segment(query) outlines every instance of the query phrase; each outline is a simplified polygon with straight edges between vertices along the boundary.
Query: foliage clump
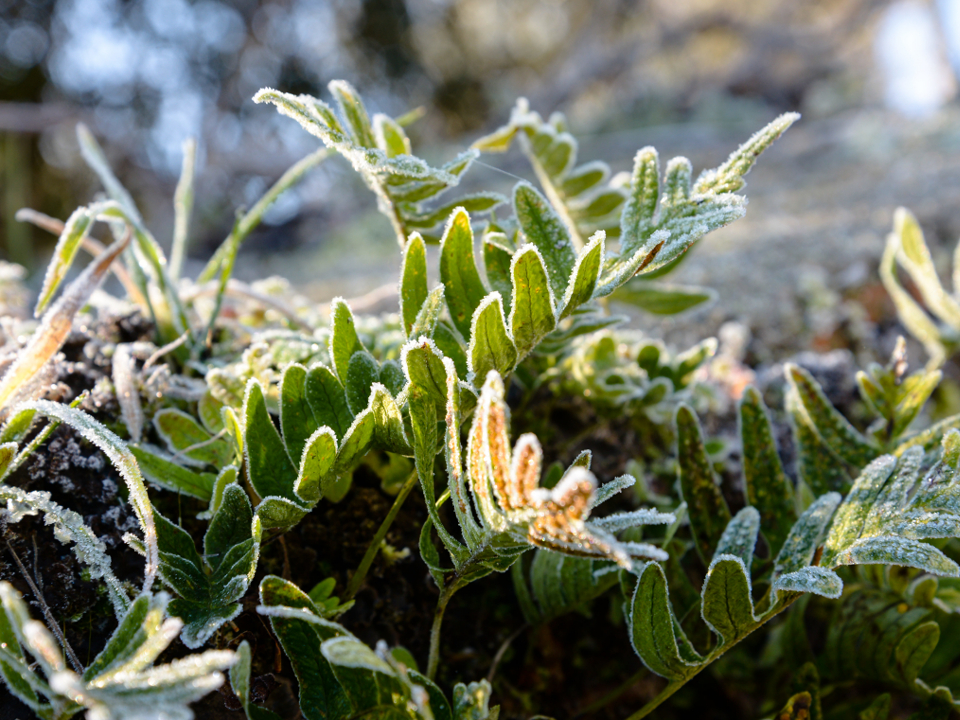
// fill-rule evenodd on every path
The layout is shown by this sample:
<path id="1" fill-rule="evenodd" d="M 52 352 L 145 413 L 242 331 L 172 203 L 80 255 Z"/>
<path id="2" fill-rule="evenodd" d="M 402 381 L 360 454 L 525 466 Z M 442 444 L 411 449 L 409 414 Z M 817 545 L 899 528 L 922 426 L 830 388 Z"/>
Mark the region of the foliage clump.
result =
<path id="1" fill-rule="evenodd" d="M 685 157 L 662 164 L 653 147 L 637 151 L 631 173 L 613 177 L 604 162 L 578 163 L 578 145 L 561 114 L 545 121 L 520 100 L 507 124 L 439 168 L 414 156 L 401 119 L 369 114 L 349 83 L 331 83 L 338 111 L 319 99 L 266 89 L 256 95 L 298 122 L 326 146 L 296 165 L 244 215 L 195 281 L 180 276 L 189 236 L 194 148 L 188 144 L 178 192 L 170 263 L 88 130 L 79 133 L 84 154 L 110 198 L 79 209 L 63 224 L 28 210 L 22 216 L 60 234 L 35 312 L 41 321 L 9 360 L 0 387 L 0 489 L 8 529 L 30 516 L 42 517 L 101 586 L 113 630 L 93 659 L 82 665 L 23 565 L 19 565 L 48 624 L 34 620 L 14 587 L 0 583 L 0 672 L 10 691 L 42 718 L 190 718 L 192 704 L 230 678 L 222 693 L 250 719 L 379 717 L 463 720 L 528 715 L 539 710 L 496 671 L 514 638 L 506 638 L 486 679 L 460 678 L 442 638 L 453 617 L 459 635 L 472 626 L 455 610 L 465 588 L 505 587 L 533 639 L 554 619 L 609 604 L 609 622 L 636 654 L 633 669 L 617 666 L 616 686 L 643 686 L 631 718 L 646 717 L 706 670 L 721 679 L 745 672 L 737 665 L 762 649 L 761 670 L 794 690 L 756 688 L 750 711 L 788 717 L 887 717 L 891 707 L 917 707 L 924 717 L 946 717 L 960 692 L 957 643 L 937 643 L 957 631 L 960 518 L 960 418 L 919 429 L 913 425 L 942 376 L 934 367 L 908 374 L 902 345 L 887 366 L 872 365 L 856 379 L 876 422 L 862 432 L 832 405 L 812 374 L 794 364 L 785 366 L 786 404 L 796 451 L 796 470 L 784 466 L 763 395 L 749 386 L 737 404 L 742 493 L 735 493 L 695 410 L 705 393 L 702 369 L 717 349 L 712 338 L 676 355 L 656 340 L 619 327 L 611 299 L 660 315 L 684 311 L 715 299 L 711 291 L 661 282 L 704 236 L 744 215 L 743 176 L 798 116 L 776 118 L 716 167 L 695 177 Z M 239 248 L 272 201 L 313 167 L 335 154 L 345 157 L 371 190 L 398 239 L 398 314 L 364 317 L 335 297 L 325 317 L 277 285 L 246 285 L 231 278 Z M 86 517 L 15 479 L 61 423 L 100 449 L 122 478 L 137 524 L 123 539 L 143 560 L 143 582 L 122 571 Z M 96 385 L 113 393 L 110 413 L 81 394 L 69 405 L 49 399 L 49 380 L 80 313 L 94 325 L 121 301 L 131 314 L 148 318 L 153 339 L 108 342 L 109 369 Z M 388 599 L 364 611 L 364 594 L 376 570 L 415 562 L 437 604 L 418 637 L 369 638 L 360 616 L 400 614 Z M 446 199 L 481 152 L 504 152 L 516 141 L 540 183 L 519 182 L 509 198 L 485 191 Z M 926 302 L 949 325 L 948 307 L 908 216 L 902 213 L 883 270 L 889 284 L 895 254 L 923 285 Z M 348 520 L 359 501 L 364 536 L 333 535 L 333 546 L 312 548 L 314 585 L 297 585 L 289 550 Z M 546 466 L 600 431 L 640 440 L 626 475 L 622 461 L 586 451 Z M 552 705 L 588 715 L 619 701 L 615 691 L 604 698 L 566 697 Z M 98 256 L 61 291 L 81 246 Z M 125 285 L 123 300 L 95 292 L 110 271 Z M 913 332 L 925 329 L 917 308 L 895 294 Z M 272 672 L 283 676 L 299 698 L 271 696 Z M 361 544 L 348 573 L 317 578 Z M 439 284 L 428 285 L 429 244 L 438 244 Z M 105 223 L 115 242 L 105 249 L 90 237 L 96 223 Z M 421 557 L 391 543 L 401 524 Z M 942 360 L 946 331 L 921 336 Z M 559 654 L 575 656 L 584 637 L 575 637 Z"/>

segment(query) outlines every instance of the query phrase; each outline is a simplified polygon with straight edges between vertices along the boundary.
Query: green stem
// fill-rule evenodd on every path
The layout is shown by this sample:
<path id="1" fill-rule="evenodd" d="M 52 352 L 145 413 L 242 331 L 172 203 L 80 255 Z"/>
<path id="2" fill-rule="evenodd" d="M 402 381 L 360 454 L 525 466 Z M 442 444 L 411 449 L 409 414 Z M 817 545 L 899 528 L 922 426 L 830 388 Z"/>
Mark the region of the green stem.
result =
<path id="1" fill-rule="evenodd" d="M 214 279 L 221 264 L 226 258 L 234 241 L 239 245 L 248 234 L 259 225 L 265 212 L 281 194 L 299 181 L 308 171 L 322 162 L 334 152 L 321 148 L 298 162 L 287 170 L 281 177 L 236 224 L 230 236 L 221 244 L 197 279 L 198 285 Z"/>
<path id="2" fill-rule="evenodd" d="M 345 600 L 352 599 L 359 589 L 380 549 L 382 543 L 386 535 L 409 494 L 418 482 L 418 475 L 415 470 L 407 479 L 397 495 L 391 508 L 372 540 L 361 562 L 349 583 L 346 591 Z"/>
<path id="3" fill-rule="evenodd" d="M 438 668 L 440 639 L 442 623 L 446 608 L 451 598 L 461 586 L 458 581 L 454 580 L 442 590 L 435 613 L 431 630 L 429 654 L 426 675 L 428 679 L 434 680 Z"/>

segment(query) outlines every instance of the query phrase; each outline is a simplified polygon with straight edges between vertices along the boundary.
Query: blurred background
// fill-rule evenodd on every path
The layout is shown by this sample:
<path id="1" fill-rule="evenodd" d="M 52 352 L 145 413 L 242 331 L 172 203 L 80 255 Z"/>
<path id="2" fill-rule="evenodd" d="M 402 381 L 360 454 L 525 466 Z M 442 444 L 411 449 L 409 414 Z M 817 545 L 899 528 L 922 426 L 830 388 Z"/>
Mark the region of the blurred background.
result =
<path id="1" fill-rule="evenodd" d="M 199 138 L 198 179 L 187 275 L 196 270 L 229 231 L 237 206 L 249 206 L 288 166 L 318 146 L 297 124 L 250 99 L 263 85 L 327 98 L 326 82 L 339 77 L 354 83 L 372 110 L 395 115 L 423 106 L 426 115 L 409 130 L 416 153 L 437 164 L 505 121 L 518 95 L 543 115 L 562 109 L 581 142 L 580 160 L 604 159 L 617 171 L 629 168 L 636 148 L 653 143 L 664 157 L 687 154 L 697 169 L 715 164 L 780 111 L 799 110 L 804 117 L 750 175 L 748 217 L 703 242 L 676 280 L 711 285 L 721 292 L 718 304 L 689 318 L 655 321 L 678 344 L 735 319 L 763 339 L 760 352 L 846 346 L 894 315 L 875 273 L 894 207 L 907 204 L 919 216 L 935 254 L 950 255 L 960 233 L 960 108 L 956 97 L 960 61 L 960 0 L 564 0 L 196 0 L 0 0 L 0 254 L 28 269 L 28 281 L 36 285 L 56 238 L 14 219 L 16 209 L 28 206 L 62 219 L 100 190 L 79 156 L 74 126 L 82 120 L 95 132 L 157 237 L 168 243 L 172 230 L 172 197 L 187 136 Z M 331 159 L 282 197 L 242 250 L 238 275 L 249 278 L 281 273 L 316 300 L 359 295 L 394 278 L 399 258 L 390 228 L 346 163 Z M 483 158 L 467 181 L 502 191 L 532 174 L 519 153 Z"/>

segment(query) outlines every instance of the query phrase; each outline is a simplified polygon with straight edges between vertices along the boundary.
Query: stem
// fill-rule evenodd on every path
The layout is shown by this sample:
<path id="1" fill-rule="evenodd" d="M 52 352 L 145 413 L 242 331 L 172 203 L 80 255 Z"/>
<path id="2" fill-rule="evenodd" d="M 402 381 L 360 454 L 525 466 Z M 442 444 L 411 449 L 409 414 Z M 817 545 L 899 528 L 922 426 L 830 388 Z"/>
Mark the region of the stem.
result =
<path id="1" fill-rule="evenodd" d="M 461 586 L 457 580 L 455 580 L 445 587 L 441 593 L 435 613 L 431 631 L 429 655 L 426 675 L 428 679 L 434 680 L 437 670 L 439 659 L 439 651 L 441 628 L 444 614 L 447 606 L 450 600 L 455 593 Z"/>
<path id="2" fill-rule="evenodd" d="M 415 470 L 407 479 L 397 495 L 391 508 L 372 540 L 361 562 L 349 583 L 346 590 L 345 601 L 354 598 L 380 549 L 382 543 L 386 535 L 409 494 L 418 482 L 418 475 Z"/>
<path id="3" fill-rule="evenodd" d="M 275 184 L 271 187 L 237 223 L 228 237 L 218 248 L 196 280 L 198 284 L 208 282 L 214 278 L 222 262 L 226 259 L 235 235 L 238 246 L 252 230 L 258 226 L 264 214 L 280 195 L 299 181 L 308 171 L 322 162 L 333 153 L 324 147 L 302 159 L 288 169 Z"/>

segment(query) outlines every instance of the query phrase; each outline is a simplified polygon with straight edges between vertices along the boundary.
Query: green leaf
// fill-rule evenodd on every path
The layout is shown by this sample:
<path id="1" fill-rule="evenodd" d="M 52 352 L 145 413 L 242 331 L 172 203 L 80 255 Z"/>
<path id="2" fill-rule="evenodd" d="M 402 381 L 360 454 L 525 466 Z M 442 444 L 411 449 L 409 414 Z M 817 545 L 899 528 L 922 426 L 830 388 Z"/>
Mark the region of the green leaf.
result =
<path id="1" fill-rule="evenodd" d="M 419 233 L 414 233 L 410 237 L 404 249 L 400 285 L 400 310 L 406 333 L 409 338 L 413 326 L 427 298 L 428 290 L 426 255 L 425 243 Z"/>
<path id="2" fill-rule="evenodd" d="M 376 418 L 371 410 L 367 409 L 358 415 L 344 436 L 339 448 L 333 474 L 324 478 L 322 482 L 322 493 L 334 501 L 339 500 L 348 488 L 333 483 L 343 478 L 356 467 L 372 446 L 376 424 Z"/>
<path id="3" fill-rule="evenodd" d="M 9 660 L 0 654 L 0 672 L 8 689 L 13 695 L 30 708 L 36 711 L 40 706 L 38 696 L 33 686 L 41 682 L 28 667 L 20 644 L 13 626 L 16 621 L 16 616 L 11 617 L 6 608 L 1 608 L 0 613 L 0 643 L 3 649 L 9 653 Z"/>
<path id="4" fill-rule="evenodd" d="M 897 438 L 906 431 L 940 382 L 942 375 L 941 371 L 926 372 L 922 371 L 905 378 L 900 387 L 898 402 L 895 409 L 894 420 L 891 432 L 892 437 Z"/>
<path id="5" fill-rule="evenodd" d="M 775 575 L 791 573 L 809 566 L 829 524 L 842 499 L 838 492 L 829 492 L 816 499 L 791 528 L 775 560 Z"/>
<path id="6" fill-rule="evenodd" d="M 567 197 L 576 197 L 599 185 L 604 184 L 609 177 L 609 168 L 604 162 L 592 161 L 583 164 L 569 172 L 563 180 L 559 190 Z"/>
<path id="7" fill-rule="evenodd" d="M 453 211 L 460 209 L 473 213 L 480 213 L 487 212 L 506 202 L 506 198 L 498 193 L 488 192 L 479 192 L 459 196 L 457 200 L 425 213 L 412 215 L 406 218 L 406 226 L 412 228 L 419 228 L 425 230 L 435 227 L 448 218 Z"/>
<path id="8" fill-rule="evenodd" d="M 511 268 L 513 283 L 513 299 L 510 316 L 510 329 L 520 356 L 524 356 L 534 349 L 539 342 L 556 327 L 553 295 L 548 282 L 546 270 L 539 252 L 535 246 L 525 246 L 514 255 Z"/>
<path id="9" fill-rule="evenodd" d="M 294 487 L 294 492 L 299 499 L 307 503 L 317 503 L 321 496 L 321 480 L 328 475 L 333 468 L 337 457 L 337 444 L 336 437 L 330 428 L 324 427 L 317 430 L 306 442 L 300 463 L 300 468 L 297 481 Z"/>
<path id="10" fill-rule="evenodd" d="M 481 279 L 474 260 L 473 235 L 469 216 L 465 210 L 457 209 L 449 218 L 441 243 L 440 268 L 440 277 L 444 287 L 444 294 L 454 325 L 464 338 L 469 338 L 472 317 L 476 309 L 488 292 Z"/>
<path id="11" fill-rule="evenodd" d="M 717 545 L 715 558 L 724 555 L 732 556 L 740 559 L 747 568 L 752 561 L 760 525 L 760 514 L 753 506 L 747 506 L 739 511 L 726 526 Z"/>
<path id="12" fill-rule="evenodd" d="M 273 630 L 290 662 L 298 681 L 300 710 L 307 720 L 324 720 L 350 717 L 353 707 L 328 662 L 320 652 L 320 645 L 324 640 L 345 634 L 344 630 L 333 623 L 321 621 L 317 609 L 308 596 L 293 584 L 278 577 L 268 575 L 260 583 L 261 613 L 268 615 Z M 288 609 L 295 612 L 279 613 Z"/>
<path id="13" fill-rule="evenodd" d="M 567 318 L 580 306 L 590 301 L 594 293 L 602 266 L 604 256 L 605 236 L 604 232 L 597 232 L 579 254 L 572 272 L 571 281 L 567 287 L 561 303 L 562 309 L 559 319 Z"/>
<path id="14" fill-rule="evenodd" d="M 798 400 L 792 394 L 787 394 L 785 403 L 790 416 L 797 452 L 797 467 L 801 480 L 816 495 L 821 495 L 830 491 L 846 491 L 851 486 L 851 480 L 842 461 L 821 439 L 809 425 Z"/>
<path id="15" fill-rule="evenodd" d="M 881 456 L 867 466 L 857 480 L 837 512 L 824 548 L 821 564 L 826 567 L 833 567 L 833 563 L 842 549 L 856 541 L 860 536 L 871 510 L 876 502 L 881 490 L 896 468 L 896 459 L 890 456 Z"/>
<path id="16" fill-rule="evenodd" d="M 861 434 L 830 404 L 816 380 L 804 369 L 789 362 L 784 368 L 791 389 L 808 424 L 831 450 L 845 461 L 858 468 L 865 466 L 879 454 L 879 449 L 871 443 Z"/>
<path id="17" fill-rule="evenodd" d="M 901 676 L 906 682 L 908 688 L 912 688 L 920 671 L 932 654 L 939 641 L 940 635 L 940 628 L 936 621 L 929 621 L 919 625 L 902 639 L 897 646 L 895 652 L 895 658 Z"/>
<path id="18" fill-rule="evenodd" d="M 331 306 L 332 328 L 330 340 L 330 354 L 333 364 L 333 369 L 342 384 L 346 384 L 346 380 L 349 363 L 354 353 L 361 352 L 365 349 L 357 336 L 353 315 L 345 300 L 338 297 L 333 300 Z"/>
<path id="19" fill-rule="evenodd" d="M 120 619 L 117 627 L 107 641 L 106 645 L 84 672 L 84 679 L 88 680 L 103 674 L 128 660 L 131 654 L 135 652 L 146 638 L 145 627 L 158 627 L 162 621 L 164 613 L 164 606 L 158 599 L 147 594 L 142 594 L 136 598 L 127 611 Z M 3 613 L 0 613 L 0 623 L 3 619 Z"/>
<path id="20" fill-rule="evenodd" d="M 220 506 L 210 523 L 204 537 L 204 556 L 214 571 L 219 568 L 227 551 L 251 538 L 251 525 L 253 518 L 253 510 L 248 497 L 238 484 L 230 484 L 224 491 Z"/>
<path id="21" fill-rule="evenodd" d="M 228 443 L 222 440 L 212 440 L 213 436 L 189 415 L 179 410 L 171 408 L 163 408 L 154 415 L 153 423 L 158 433 L 173 453 L 182 453 L 182 456 L 199 463 L 213 465 L 219 469 L 233 460 L 233 450 Z M 184 453 L 187 448 L 201 444 L 203 445 Z"/>
<path id="22" fill-rule="evenodd" d="M 194 472 L 160 456 L 149 452 L 142 448 L 131 445 L 129 449 L 136 459 L 145 478 L 150 482 L 169 491 L 185 494 L 206 501 L 210 500 L 216 476 L 209 473 L 200 473 Z"/>
<path id="23" fill-rule="evenodd" d="M 235 465 L 231 465 L 224 468 L 215 479 L 208 508 L 208 510 L 198 514 L 198 519 L 211 519 L 218 509 L 222 500 L 222 496 L 227 486 L 236 481 L 239 474 L 239 470 Z"/>
<path id="24" fill-rule="evenodd" d="M 698 178 L 693 191 L 698 194 L 707 192 L 718 193 L 728 193 L 737 191 L 745 185 L 743 178 L 752 168 L 759 156 L 795 122 L 800 119 L 799 113 L 783 113 L 756 133 L 729 156 L 727 160 L 715 170 L 703 172 Z"/>
<path id="25" fill-rule="evenodd" d="M 739 406 L 740 435 L 742 444 L 744 485 L 748 504 L 757 508 L 760 513 L 762 531 L 770 548 L 770 554 L 774 556 L 779 552 L 792 526 L 797 518 L 795 508 L 792 485 L 783 470 L 779 457 L 770 422 L 760 394 L 752 385 L 744 391 Z"/>
<path id="26" fill-rule="evenodd" d="M 415 319 L 408 335 L 409 338 L 416 338 L 421 336 L 433 337 L 436 332 L 444 301 L 445 290 L 443 285 L 438 285 L 428 296 Z"/>
<path id="27" fill-rule="evenodd" d="M 348 82 L 341 80 L 337 80 L 330 82 L 328 87 L 338 103 L 342 116 L 346 122 L 347 128 L 354 142 L 364 147 L 372 148 L 377 146 L 373 133 L 369 117 L 361 99 L 354 88 Z"/>
<path id="28" fill-rule="evenodd" d="M 509 306 L 512 301 L 512 293 L 511 266 L 513 253 L 503 245 L 490 238 L 485 238 L 483 242 L 484 263 L 488 284 L 496 291 L 500 293 L 505 305 Z"/>
<path id="29" fill-rule="evenodd" d="M 305 395 L 308 402 L 320 427 L 329 427 L 333 429 L 338 438 L 342 438 L 352 423 L 354 416 L 349 409 L 345 392 L 332 370 L 323 365 L 315 365 L 308 370 L 305 386 Z"/>
<path id="30" fill-rule="evenodd" d="M 9 442 L 7 443 L 0 444 L 0 480 L 6 474 L 18 451 L 18 445 L 14 442 Z"/>
<path id="31" fill-rule="evenodd" d="M 402 683 L 396 678 L 390 665 L 367 646 L 351 636 L 341 636 L 325 640 L 321 646 L 321 654 L 330 663 L 335 675 L 358 713 L 377 709 L 377 716 L 385 718 L 405 718 L 410 716 L 405 711 L 405 689 Z"/>
<path id="32" fill-rule="evenodd" d="M 385 115 L 378 113 L 373 117 L 373 133 L 376 140 L 376 146 L 383 151 L 391 158 L 401 155 L 411 155 L 411 144 L 402 127 L 393 119 Z"/>
<path id="33" fill-rule="evenodd" d="M 355 353 L 350 359 L 345 382 L 345 387 L 348 406 L 355 415 L 367 408 L 371 388 L 379 379 L 379 366 L 374 357 L 365 351 Z"/>
<path id="34" fill-rule="evenodd" d="M 279 387 L 280 424 L 284 443 L 291 459 L 301 458 L 306 442 L 319 426 L 307 399 L 305 390 L 307 374 L 306 368 L 298 364 L 291 364 L 284 370 Z"/>
<path id="35" fill-rule="evenodd" d="M 718 486 L 706 452 L 699 422 L 694 412 L 682 403 L 677 410 L 676 419 L 678 438 L 679 481 L 683 500 L 687 503 L 691 529 L 698 553 L 705 565 L 709 564 L 724 530 L 731 519 L 731 514 Z"/>
<path id="36" fill-rule="evenodd" d="M 495 370 L 504 375 L 509 374 L 515 366 L 518 358 L 517 349 L 509 335 L 504 318 L 503 304 L 499 293 L 493 292 L 485 298 L 475 311 L 470 335 L 469 358 L 469 371 L 474 379 L 474 384 L 482 384 L 490 370 Z"/>
<path id="37" fill-rule="evenodd" d="M 611 299 L 633 305 L 647 312 L 657 315 L 675 315 L 717 300 L 717 293 L 709 288 L 673 285 L 662 283 L 653 283 L 644 278 L 637 277 L 628 281 L 615 292 Z"/>
<path id="38" fill-rule="evenodd" d="M 672 681 L 680 681 L 691 675 L 702 660 L 690 644 L 676 620 L 670 604 L 666 578 L 660 565 L 654 562 L 646 564 L 641 574 L 631 601 L 628 624 L 632 646 L 646 667 L 653 672 Z"/>
<path id="39" fill-rule="evenodd" d="M 433 337 L 437 350 L 454 362 L 458 375 L 465 377 L 468 372 L 468 361 L 466 351 L 466 344 L 461 336 L 453 326 L 442 320 L 436 326 Z"/>
<path id="40" fill-rule="evenodd" d="M 517 220 L 527 240 L 532 243 L 539 249 L 541 257 L 545 262 L 551 288 L 554 296 L 559 298 L 564 296 L 576 262 L 576 253 L 568 232 L 560 218 L 544 197 L 528 183 L 522 182 L 515 187 L 513 200 Z"/>
<path id="41" fill-rule="evenodd" d="M 83 241 L 88 235 L 94 224 L 95 216 L 88 208 L 82 207 L 74 211 L 68 219 L 59 237 L 50 263 L 48 264 L 42 287 L 34 312 L 35 317 L 39 318 L 55 294 L 59 286 L 66 276 Z"/>
<path id="42" fill-rule="evenodd" d="M 244 640 L 236 649 L 236 661 L 229 671 L 229 678 L 231 687 L 234 693 L 240 701 L 248 720 L 279 720 L 279 716 L 268 710 L 251 704 L 250 693 L 251 652 L 248 641 Z"/>
<path id="43" fill-rule="evenodd" d="M 447 400 L 447 371 L 443 362 L 443 355 L 432 341 L 422 337 L 417 340 L 412 341 L 403 347 L 401 354 L 401 362 L 410 383 L 418 387 L 441 408 L 445 408 Z"/>
<path id="44" fill-rule="evenodd" d="M 260 497 L 277 496 L 289 499 L 294 498 L 294 488 L 297 478 L 297 469 L 288 455 L 284 444 L 268 413 L 260 385 L 256 380 L 251 379 L 247 385 L 244 407 L 244 416 L 245 440 L 244 445 L 247 473 L 250 484 Z"/>
<path id="45" fill-rule="evenodd" d="M 402 390 L 406 382 L 406 378 L 399 362 L 395 360 L 387 360 L 382 363 L 380 369 L 379 381 L 393 397 L 397 397 Z"/>
<path id="46" fill-rule="evenodd" d="M 702 594 L 702 617 L 710 628 L 722 638 L 721 646 L 731 646 L 751 632 L 756 626 L 758 621 L 753 612 L 753 604 L 751 596 L 749 574 L 741 558 L 730 555 L 718 555 L 711 565 L 704 583 Z"/>
<path id="47" fill-rule="evenodd" d="M 891 697 L 889 693 L 884 693 L 873 700 L 867 708 L 859 713 L 858 720 L 887 720 L 890 709 Z"/>
<path id="48" fill-rule="evenodd" d="M 257 506 L 256 513 L 261 520 L 263 527 L 267 529 L 279 528 L 288 529 L 299 523 L 310 510 L 297 502 L 283 497 L 275 496 L 265 497 Z"/>
<path id="49" fill-rule="evenodd" d="M 377 446 L 390 452 L 406 455 L 412 454 L 412 450 L 408 442 L 404 428 L 403 419 L 398 404 L 383 385 L 378 383 L 373 386 L 369 406 L 375 420 L 374 438 Z"/>
<path id="50" fill-rule="evenodd" d="M 418 384 L 414 383 L 409 392 L 408 399 L 413 437 L 413 447 L 417 470 L 429 515 L 445 547 L 458 564 L 467 556 L 468 551 L 443 525 L 436 507 L 436 497 L 434 479 L 434 460 L 438 446 L 437 427 L 438 415 L 436 405 L 430 394 Z M 446 378 L 444 378 L 444 388 L 446 391 Z M 429 546 L 429 535 L 426 542 Z"/>

